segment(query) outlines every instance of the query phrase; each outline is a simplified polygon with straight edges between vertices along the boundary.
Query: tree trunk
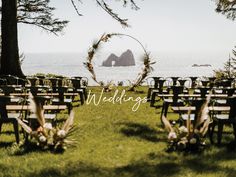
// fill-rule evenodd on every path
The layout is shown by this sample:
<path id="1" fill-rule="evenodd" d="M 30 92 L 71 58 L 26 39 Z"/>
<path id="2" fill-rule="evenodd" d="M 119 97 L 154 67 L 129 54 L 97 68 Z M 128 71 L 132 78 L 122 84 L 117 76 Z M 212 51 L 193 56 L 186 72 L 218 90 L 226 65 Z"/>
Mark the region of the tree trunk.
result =
<path id="1" fill-rule="evenodd" d="M 1 23 L 2 43 L 1 59 L 0 64 L 0 74 L 3 75 L 8 75 L 8 74 L 20 77 L 25 77 L 21 69 L 21 67 L 19 59 L 18 40 L 17 29 L 17 0 L 2 0 L 2 19 Z"/>

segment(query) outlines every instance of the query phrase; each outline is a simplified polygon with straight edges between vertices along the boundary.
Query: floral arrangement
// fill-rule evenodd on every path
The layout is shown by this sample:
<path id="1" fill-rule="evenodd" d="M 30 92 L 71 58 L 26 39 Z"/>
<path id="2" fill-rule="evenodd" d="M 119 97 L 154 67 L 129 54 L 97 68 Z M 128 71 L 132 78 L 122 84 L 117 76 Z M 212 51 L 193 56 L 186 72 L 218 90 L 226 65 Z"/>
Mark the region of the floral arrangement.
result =
<path id="1" fill-rule="evenodd" d="M 188 117 L 185 125 L 180 126 L 180 127 L 172 125 L 168 119 L 164 116 L 162 116 L 162 121 L 165 127 L 169 134 L 168 135 L 168 141 L 169 143 L 167 151 L 173 151 L 177 150 L 184 151 L 197 151 L 202 147 L 206 146 L 205 140 L 205 136 L 208 130 L 208 128 L 211 122 L 211 117 L 210 119 L 208 105 L 210 100 L 210 96 L 208 96 L 206 100 L 202 105 L 195 121 L 191 122 L 190 118 L 191 110 L 188 111 Z"/>
<path id="2" fill-rule="evenodd" d="M 151 66 L 151 65 L 156 63 L 154 62 L 152 62 L 150 57 L 150 53 L 148 53 L 140 41 L 133 37 L 129 35 L 117 33 L 111 33 L 109 34 L 104 34 L 100 37 L 98 41 L 95 41 L 91 47 L 89 49 L 87 58 L 87 62 L 84 63 L 85 66 L 92 75 L 92 79 L 102 87 L 106 90 L 106 88 L 111 87 L 111 83 L 108 83 L 107 85 L 102 81 L 98 81 L 96 77 L 96 76 L 92 62 L 94 56 L 101 45 L 103 43 L 107 42 L 114 36 L 118 36 L 120 37 L 125 36 L 130 38 L 138 42 L 141 46 L 144 52 L 143 63 L 144 67 L 143 67 L 141 72 L 139 73 L 137 78 L 131 85 L 129 89 L 131 91 L 133 91 L 135 88 L 136 87 L 143 83 L 144 80 L 153 69 Z"/>
<path id="3" fill-rule="evenodd" d="M 31 111 L 36 114 L 38 123 L 39 123 L 39 126 L 35 131 L 22 120 L 19 118 L 17 118 L 18 123 L 20 124 L 25 131 L 27 133 L 38 142 L 36 144 L 44 149 L 51 148 L 56 151 L 60 151 L 66 149 L 68 145 L 73 145 L 74 141 L 68 139 L 72 134 L 75 130 L 73 125 L 74 119 L 74 113 L 72 110 L 69 116 L 65 122 L 63 126 L 54 128 L 51 123 L 46 123 L 44 115 L 44 111 L 41 105 L 35 101 L 32 95 L 33 94 L 30 94 L 29 99 L 30 103 Z"/>

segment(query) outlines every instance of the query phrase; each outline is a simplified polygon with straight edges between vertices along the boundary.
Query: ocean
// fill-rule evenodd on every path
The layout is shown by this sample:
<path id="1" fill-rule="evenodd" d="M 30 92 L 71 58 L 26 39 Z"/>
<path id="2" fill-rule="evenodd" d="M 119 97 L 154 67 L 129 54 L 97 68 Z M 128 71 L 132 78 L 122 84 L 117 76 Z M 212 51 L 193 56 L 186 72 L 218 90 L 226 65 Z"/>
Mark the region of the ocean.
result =
<path id="1" fill-rule="evenodd" d="M 152 54 L 152 58 L 157 62 L 153 66 L 154 71 L 150 75 L 149 77 L 155 76 L 168 77 L 174 76 L 183 77 L 195 76 L 200 77 L 209 76 L 213 76 L 213 70 L 218 69 L 223 67 L 223 63 L 227 61 L 228 54 L 220 53 L 176 53 L 164 52 L 162 53 L 158 53 Z M 32 75 L 36 73 L 49 73 L 62 75 L 70 77 L 77 76 L 81 76 L 89 78 L 89 85 L 96 85 L 96 83 L 91 79 L 91 75 L 84 66 L 82 62 L 86 62 L 86 54 L 72 53 L 26 53 L 25 58 L 22 65 L 23 72 L 27 75 Z M 143 66 L 141 60 L 141 55 L 134 54 L 136 62 L 136 66 L 126 67 L 101 67 L 102 61 L 106 59 L 109 53 L 100 55 L 94 58 L 94 67 L 98 80 L 106 82 L 111 81 L 117 82 L 122 81 L 127 84 L 131 81 L 135 80 L 138 75 L 141 71 Z M 202 65 L 207 64 L 212 66 L 206 67 L 192 67 L 193 63 L 194 64 Z"/>

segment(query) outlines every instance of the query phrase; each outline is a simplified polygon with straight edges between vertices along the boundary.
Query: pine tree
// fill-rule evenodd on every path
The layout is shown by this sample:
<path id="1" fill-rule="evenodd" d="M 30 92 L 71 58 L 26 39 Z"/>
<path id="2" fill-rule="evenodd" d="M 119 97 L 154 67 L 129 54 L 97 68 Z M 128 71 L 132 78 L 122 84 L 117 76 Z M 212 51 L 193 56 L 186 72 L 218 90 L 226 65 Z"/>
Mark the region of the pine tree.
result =
<path id="1" fill-rule="evenodd" d="M 56 18 L 53 18 L 53 12 L 54 8 L 49 6 L 49 0 L 2 0 L 2 9 L 1 7 L 2 17 L 1 29 L 2 41 L 1 55 L 0 68 L 0 74 L 3 75 L 8 75 L 8 74 L 17 76 L 21 77 L 25 77 L 21 69 L 21 65 L 20 61 L 18 45 L 18 40 L 17 23 L 23 23 L 28 24 L 35 25 L 43 29 L 52 33 L 57 34 L 62 31 L 68 22 L 69 21 L 62 21 Z"/>
<path id="2" fill-rule="evenodd" d="M 236 47 L 235 45 L 235 49 L 232 50 L 233 57 L 229 56 L 228 62 L 227 60 L 224 64 L 224 68 L 223 69 L 215 70 L 214 72 L 216 77 L 219 78 L 223 78 L 221 79 L 228 78 L 235 78 L 236 76 Z"/>
<path id="3" fill-rule="evenodd" d="M 22 23 L 27 24 L 34 25 L 43 29 L 51 33 L 58 35 L 64 28 L 69 21 L 64 20 L 60 20 L 53 17 L 53 12 L 55 8 L 49 6 L 50 0 L 2 0 L 2 6 L 0 9 L 2 16 L 1 29 L 2 43 L 0 65 L 0 75 L 13 75 L 21 77 L 25 77 L 21 69 L 20 61 L 19 56 L 18 42 L 17 23 Z M 128 26 L 127 19 L 123 18 L 120 18 L 118 14 L 114 12 L 107 2 L 103 0 L 95 0 L 95 3 L 109 14 L 113 18 L 119 22 L 124 26 Z M 118 0 L 116 1 L 121 2 L 124 7 L 130 4 L 133 9 L 137 10 L 138 8 L 134 0 Z M 68 2 L 71 2 L 75 9 L 79 16 L 83 15 L 79 13 L 75 0 L 68 0 Z M 77 2 L 82 2 L 82 0 L 77 0 Z"/>
<path id="4" fill-rule="evenodd" d="M 49 2 L 50 4 L 50 0 L 18 0 L 17 13 L 17 22 L 27 24 L 34 25 L 47 31 L 57 35 L 63 30 L 66 25 L 67 25 L 68 21 L 64 20 L 60 20 L 56 18 L 54 18 L 53 12 L 55 9 L 54 7 L 50 7 Z"/>
<path id="5" fill-rule="evenodd" d="M 231 66 L 232 64 L 231 68 L 233 75 L 233 77 L 236 77 L 236 47 L 235 45 L 235 49 L 232 50 L 233 57 L 231 57 Z"/>

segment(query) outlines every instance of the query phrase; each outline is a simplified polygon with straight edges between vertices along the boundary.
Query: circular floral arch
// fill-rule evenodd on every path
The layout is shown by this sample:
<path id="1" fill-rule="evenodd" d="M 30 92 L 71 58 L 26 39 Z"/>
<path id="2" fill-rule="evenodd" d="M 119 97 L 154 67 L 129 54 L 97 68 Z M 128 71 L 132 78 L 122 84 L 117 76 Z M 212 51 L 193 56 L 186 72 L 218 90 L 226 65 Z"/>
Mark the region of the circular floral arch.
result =
<path id="1" fill-rule="evenodd" d="M 108 42 L 111 38 L 116 36 L 121 37 L 128 37 L 136 41 L 141 47 L 144 53 L 143 58 L 143 66 L 142 70 L 138 75 L 134 82 L 132 83 L 131 84 L 129 88 L 130 91 L 134 91 L 135 89 L 135 87 L 139 86 L 153 69 L 153 68 L 150 66 L 156 62 L 151 61 L 150 54 L 145 48 L 139 40 L 130 35 L 118 33 L 107 33 L 109 34 L 104 34 L 98 39 L 100 40 L 95 41 L 89 49 L 87 57 L 87 60 L 84 64 L 85 66 L 92 75 L 92 79 L 101 86 L 106 88 L 108 86 L 105 86 L 103 81 L 98 81 L 96 75 L 92 62 L 97 51 L 101 44 L 104 43 Z"/>

